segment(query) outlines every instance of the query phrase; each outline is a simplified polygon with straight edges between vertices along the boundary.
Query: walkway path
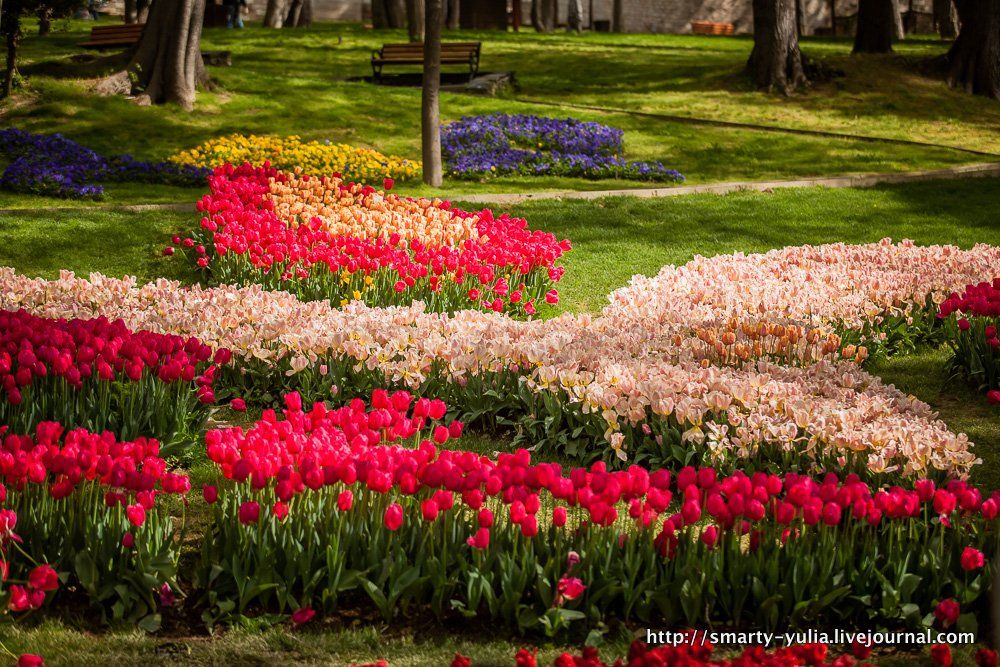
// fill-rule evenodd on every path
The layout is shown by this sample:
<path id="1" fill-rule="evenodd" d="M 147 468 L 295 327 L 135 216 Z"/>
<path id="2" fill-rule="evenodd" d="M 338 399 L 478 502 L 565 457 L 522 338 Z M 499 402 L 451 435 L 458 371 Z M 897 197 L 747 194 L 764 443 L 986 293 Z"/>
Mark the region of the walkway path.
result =
<path id="1" fill-rule="evenodd" d="M 814 187 L 840 188 L 869 187 L 877 185 L 926 181 L 931 180 L 951 180 L 981 177 L 1000 177 L 1000 161 L 967 165 L 935 170 L 867 174 L 765 181 L 740 181 L 699 185 L 630 189 L 582 191 L 560 191 L 525 193 L 467 195 L 456 194 L 451 197 L 451 201 L 481 204 L 489 203 L 510 205 L 528 201 L 570 199 L 590 200 L 608 197 L 626 197 L 650 198 L 671 197 L 705 193 L 720 194 L 745 191 L 769 192 L 776 189 Z M 91 210 L 132 212 L 165 211 L 195 212 L 195 203 L 176 204 L 96 205 L 85 207 L 59 207 L 47 208 L 44 212 L 82 212 Z M 38 210 L 34 209 L 0 209 L 0 215 L 13 215 Z"/>
<path id="2" fill-rule="evenodd" d="M 766 192 L 782 188 L 822 187 L 835 188 L 869 187 L 881 184 L 916 182 L 939 179 L 947 180 L 979 177 L 1000 176 L 1000 162 L 992 162 L 959 166 L 945 169 L 909 172 L 883 173 L 767 181 L 732 182 L 700 185 L 596 191 L 574 191 L 509 194 L 456 195 L 452 198 L 456 201 L 475 203 L 514 204 L 527 201 L 559 199 L 580 199 L 589 200 L 607 197 L 626 196 L 645 198 L 672 197 L 703 193 L 725 194 L 730 192 L 749 191 Z"/>

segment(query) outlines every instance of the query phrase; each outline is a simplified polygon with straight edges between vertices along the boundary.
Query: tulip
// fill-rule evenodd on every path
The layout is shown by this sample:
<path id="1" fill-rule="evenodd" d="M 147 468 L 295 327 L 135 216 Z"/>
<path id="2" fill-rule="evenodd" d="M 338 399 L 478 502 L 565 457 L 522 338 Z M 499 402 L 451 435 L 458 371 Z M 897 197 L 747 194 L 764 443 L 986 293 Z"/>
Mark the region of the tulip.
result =
<path id="1" fill-rule="evenodd" d="M 391 531 L 396 531 L 403 525 L 403 508 L 397 503 L 392 503 L 387 508 L 384 514 L 383 521 L 386 528 Z"/>
<path id="2" fill-rule="evenodd" d="M 40 667 L 45 663 L 41 656 L 34 654 L 21 654 L 18 658 L 17 663 L 17 667 Z"/>
<path id="3" fill-rule="evenodd" d="M 971 571 L 979 569 L 983 567 L 985 563 L 985 555 L 980 551 L 972 547 L 966 547 L 961 554 L 960 559 L 960 563 L 962 568 L 967 571 Z"/>
<path id="4" fill-rule="evenodd" d="M 946 628 L 951 626 L 957 621 L 960 614 L 960 608 L 958 602 L 953 599 L 949 598 L 940 601 L 933 613 L 936 619 Z"/>
<path id="5" fill-rule="evenodd" d="M 304 625 L 313 619 L 317 613 L 311 607 L 300 607 L 291 614 L 291 620 L 294 626 L 297 627 Z"/>
<path id="6" fill-rule="evenodd" d="M 50 565 L 43 564 L 35 567 L 29 574 L 28 581 L 29 586 L 37 590 L 49 592 L 56 590 L 59 586 L 59 580 L 56 572 Z"/>
<path id="7" fill-rule="evenodd" d="M 260 505 L 255 501 L 242 502 L 239 507 L 238 514 L 239 521 L 245 525 L 255 524 L 259 520 L 260 512 Z"/>

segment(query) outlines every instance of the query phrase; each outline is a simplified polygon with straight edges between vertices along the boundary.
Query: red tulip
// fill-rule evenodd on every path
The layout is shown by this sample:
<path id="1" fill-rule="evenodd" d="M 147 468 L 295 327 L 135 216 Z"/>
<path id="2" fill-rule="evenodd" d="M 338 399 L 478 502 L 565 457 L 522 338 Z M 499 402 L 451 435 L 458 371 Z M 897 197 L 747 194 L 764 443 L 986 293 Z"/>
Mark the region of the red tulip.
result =
<path id="1" fill-rule="evenodd" d="M 397 503 L 392 503 L 387 508 L 384 514 L 383 521 L 386 528 L 391 531 L 396 531 L 403 525 L 403 508 Z"/>

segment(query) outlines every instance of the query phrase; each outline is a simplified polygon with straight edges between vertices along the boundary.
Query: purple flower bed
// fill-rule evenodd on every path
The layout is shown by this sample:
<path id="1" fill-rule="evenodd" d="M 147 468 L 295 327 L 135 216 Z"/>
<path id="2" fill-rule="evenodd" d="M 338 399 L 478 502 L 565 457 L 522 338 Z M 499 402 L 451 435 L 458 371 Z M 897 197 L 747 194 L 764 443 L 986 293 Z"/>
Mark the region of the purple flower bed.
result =
<path id="1" fill-rule="evenodd" d="M 503 174 L 574 176 L 588 178 L 614 178 L 655 181 L 684 181 L 683 175 L 659 162 L 628 161 L 623 156 L 623 131 L 596 122 L 498 113 L 489 115 L 465 117 L 442 128 L 442 154 L 450 174 L 464 179 Z"/>
<path id="2" fill-rule="evenodd" d="M 68 198 L 93 198 L 103 195 L 102 182 L 140 182 L 192 186 L 203 185 L 211 170 L 187 165 L 178 165 L 166 162 L 149 162 L 138 160 L 130 155 L 103 156 L 59 134 L 36 134 L 13 128 L 0 130 L 0 155 L 11 160 L 0 176 L 0 189 Z"/>

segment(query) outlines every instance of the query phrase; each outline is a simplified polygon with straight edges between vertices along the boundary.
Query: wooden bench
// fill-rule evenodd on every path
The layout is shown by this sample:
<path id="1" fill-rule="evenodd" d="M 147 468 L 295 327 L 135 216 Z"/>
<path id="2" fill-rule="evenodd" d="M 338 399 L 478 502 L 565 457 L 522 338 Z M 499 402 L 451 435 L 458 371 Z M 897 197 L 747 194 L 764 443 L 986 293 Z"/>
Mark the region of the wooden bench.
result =
<path id="1" fill-rule="evenodd" d="M 138 43 L 141 37 L 145 24 L 141 23 L 132 24 L 94 27 L 91 31 L 89 40 L 78 44 L 84 48 L 100 50 L 133 46 Z"/>
<path id="2" fill-rule="evenodd" d="M 407 43 L 405 44 L 386 44 L 380 49 L 373 51 L 371 59 L 374 80 L 377 82 L 381 80 L 383 66 L 389 65 L 424 65 L 424 43 Z M 478 74 L 481 46 L 481 42 L 441 42 L 441 65 L 461 64 L 469 66 L 470 80 Z"/>
<path id="3" fill-rule="evenodd" d="M 732 23 L 705 21 L 691 21 L 692 34 L 713 35 L 720 35 L 731 36 L 734 32 L 734 27 Z"/>

